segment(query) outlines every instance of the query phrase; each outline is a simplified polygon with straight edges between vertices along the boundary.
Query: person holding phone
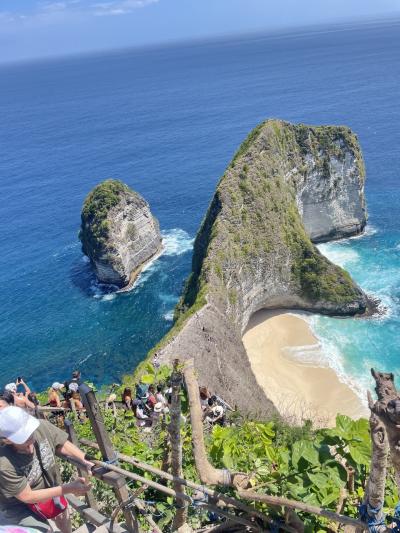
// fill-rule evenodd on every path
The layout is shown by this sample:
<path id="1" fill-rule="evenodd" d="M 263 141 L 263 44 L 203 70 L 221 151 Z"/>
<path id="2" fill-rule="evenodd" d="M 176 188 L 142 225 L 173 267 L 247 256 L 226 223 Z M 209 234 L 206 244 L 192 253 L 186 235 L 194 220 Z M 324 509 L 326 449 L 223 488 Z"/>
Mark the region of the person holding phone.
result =
<path id="1" fill-rule="evenodd" d="M 14 405 L 22 408 L 27 409 L 34 410 L 35 406 L 33 402 L 28 399 L 24 394 L 20 395 L 17 393 L 17 383 L 10 383 L 5 386 L 5 391 L 9 392 L 13 395 L 14 401 Z M 28 386 L 23 382 L 21 377 L 21 383 L 24 387 L 28 395 L 31 392 Z"/>

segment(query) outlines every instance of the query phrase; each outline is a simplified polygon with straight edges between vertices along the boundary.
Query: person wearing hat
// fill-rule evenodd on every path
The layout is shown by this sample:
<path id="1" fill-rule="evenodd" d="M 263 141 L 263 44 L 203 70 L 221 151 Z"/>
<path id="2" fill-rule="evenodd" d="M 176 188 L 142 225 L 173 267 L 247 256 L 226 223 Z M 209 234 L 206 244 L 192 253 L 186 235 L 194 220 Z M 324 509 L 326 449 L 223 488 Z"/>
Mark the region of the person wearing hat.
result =
<path id="1" fill-rule="evenodd" d="M 79 392 L 79 386 L 77 382 L 71 382 L 68 387 L 69 398 L 67 401 L 66 406 L 78 411 L 84 409 Z"/>
<path id="2" fill-rule="evenodd" d="M 48 401 L 50 406 L 53 407 L 61 407 L 62 405 L 61 399 L 59 395 L 59 391 L 63 388 L 63 384 L 62 384 L 58 382 L 54 382 L 49 390 L 48 395 Z"/>
<path id="3" fill-rule="evenodd" d="M 225 411 L 223 407 L 217 403 L 216 396 L 211 396 L 208 401 L 209 406 L 206 412 L 205 421 L 212 425 L 218 424 L 223 426 L 225 423 Z"/>
<path id="4" fill-rule="evenodd" d="M 29 400 L 27 396 L 23 395 L 18 395 L 17 392 L 17 384 L 15 383 L 10 383 L 5 386 L 4 390 L 12 394 L 14 399 L 14 405 L 22 408 L 34 410 L 36 408 L 35 407 L 34 403 Z M 28 388 L 29 392 L 31 391 Z M 21 381 L 22 383 L 22 378 Z"/>
<path id="5" fill-rule="evenodd" d="M 66 433 L 44 420 L 38 420 L 19 407 L 10 406 L 0 410 L 0 438 L 3 444 L 0 448 L 0 525 L 11 524 L 34 528 L 42 532 L 50 531 L 48 521 L 29 507 L 33 504 L 43 504 L 53 500 L 59 502 L 61 498 L 67 494 L 83 495 L 87 493 L 91 485 L 83 478 L 64 484 L 60 484 L 60 476 L 55 459 L 55 454 L 69 456 L 87 464 L 89 471 L 93 464 L 85 460 L 85 454 L 69 441 Z M 53 519 L 62 533 L 70 533 L 71 527 L 67 509 Z"/>

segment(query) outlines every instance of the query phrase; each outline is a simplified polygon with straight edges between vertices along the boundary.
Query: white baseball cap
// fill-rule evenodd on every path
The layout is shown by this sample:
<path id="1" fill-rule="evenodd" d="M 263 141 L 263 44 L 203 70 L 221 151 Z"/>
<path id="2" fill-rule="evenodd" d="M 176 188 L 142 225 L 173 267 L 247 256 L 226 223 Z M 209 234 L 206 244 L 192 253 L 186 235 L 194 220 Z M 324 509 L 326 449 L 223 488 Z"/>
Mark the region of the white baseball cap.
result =
<path id="1" fill-rule="evenodd" d="M 161 413 L 163 409 L 163 405 L 162 402 L 157 402 L 154 406 L 154 412 L 159 413 Z"/>
<path id="2" fill-rule="evenodd" d="M 55 390 L 59 390 L 59 389 L 63 388 L 63 384 L 62 384 L 58 382 L 54 382 L 51 387 Z"/>
<path id="3" fill-rule="evenodd" d="M 0 437 L 5 438 L 15 444 L 22 444 L 27 441 L 40 424 L 39 420 L 30 415 L 24 410 L 19 407 L 14 406 L 10 406 L 0 410 Z"/>
<path id="4" fill-rule="evenodd" d="M 6 391 L 15 392 L 16 392 L 17 388 L 17 387 L 16 383 L 10 383 L 6 385 L 5 388 Z"/>

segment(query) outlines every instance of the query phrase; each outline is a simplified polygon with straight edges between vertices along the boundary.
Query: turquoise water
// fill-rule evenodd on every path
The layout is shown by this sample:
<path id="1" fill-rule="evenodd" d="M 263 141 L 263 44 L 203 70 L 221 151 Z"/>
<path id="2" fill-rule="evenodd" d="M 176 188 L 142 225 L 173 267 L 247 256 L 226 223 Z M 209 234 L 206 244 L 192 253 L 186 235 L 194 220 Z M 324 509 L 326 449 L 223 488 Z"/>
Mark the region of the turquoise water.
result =
<path id="1" fill-rule="evenodd" d="M 400 224 L 399 220 L 400 72 L 400 22 L 389 24 L 339 28 L 328 28 L 149 49 L 131 50 L 93 56 L 0 66 L 0 182 L 1 186 L 0 281 L 0 384 L 22 375 L 37 389 L 68 376 L 73 367 L 80 367 L 85 378 L 101 383 L 115 381 L 141 361 L 149 348 L 171 328 L 172 311 L 190 269 L 192 242 L 217 183 L 236 148 L 257 123 L 271 116 L 297 122 L 347 124 L 358 133 L 365 157 L 368 176 L 366 190 L 370 221 L 366 237 L 322 246 L 323 251 L 350 270 L 362 287 L 381 298 L 388 311 L 381 319 L 359 320 L 314 319 L 314 328 L 322 340 L 331 363 L 361 383 L 367 382 L 370 364 L 398 372 L 400 365 L 398 341 Z M 164 232 L 167 252 L 143 274 L 133 292 L 116 295 L 96 282 L 77 240 L 82 202 L 86 194 L 99 181 L 112 177 L 122 180 L 146 197 Z"/>

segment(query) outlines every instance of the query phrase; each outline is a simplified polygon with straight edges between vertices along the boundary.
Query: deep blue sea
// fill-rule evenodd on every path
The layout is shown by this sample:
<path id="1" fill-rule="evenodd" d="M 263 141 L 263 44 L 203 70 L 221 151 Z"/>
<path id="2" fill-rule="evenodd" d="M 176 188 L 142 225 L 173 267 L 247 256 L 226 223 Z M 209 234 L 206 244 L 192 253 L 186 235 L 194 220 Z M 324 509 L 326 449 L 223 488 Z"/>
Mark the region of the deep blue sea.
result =
<path id="1" fill-rule="evenodd" d="M 359 383 L 367 383 L 370 365 L 400 373 L 400 186 L 400 22 L 314 29 L 146 49 L 128 50 L 99 55 L 0 66 L 0 182 L 1 186 L 0 283 L 0 385 L 22 375 L 37 390 L 69 376 L 72 369 L 79 366 L 85 378 L 100 384 L 115 381 L 135 366 L 172 325 L 172 311 L 190 269 L 192 242 L 219 179 L 240 142 L 257 123 L 270 117 L 314 124 L 347 124 L 359 135 L 368 173 L 366 191 L 370 218 L 366 237 L 321 246 L 325 253 L 347 268 L 366 290 L 380 297 L 388 309 L 384 318 L 368 320 L 313 318 L 313 326 L 324 348 L 318 356 Z M 123 180 L 148 200 L 163 230 L 167 252 L 143 273 L 134 291 L 116 295 L 96 283 L 77 239 L 82 201 L 94 185 L 110 177 Z"/>

